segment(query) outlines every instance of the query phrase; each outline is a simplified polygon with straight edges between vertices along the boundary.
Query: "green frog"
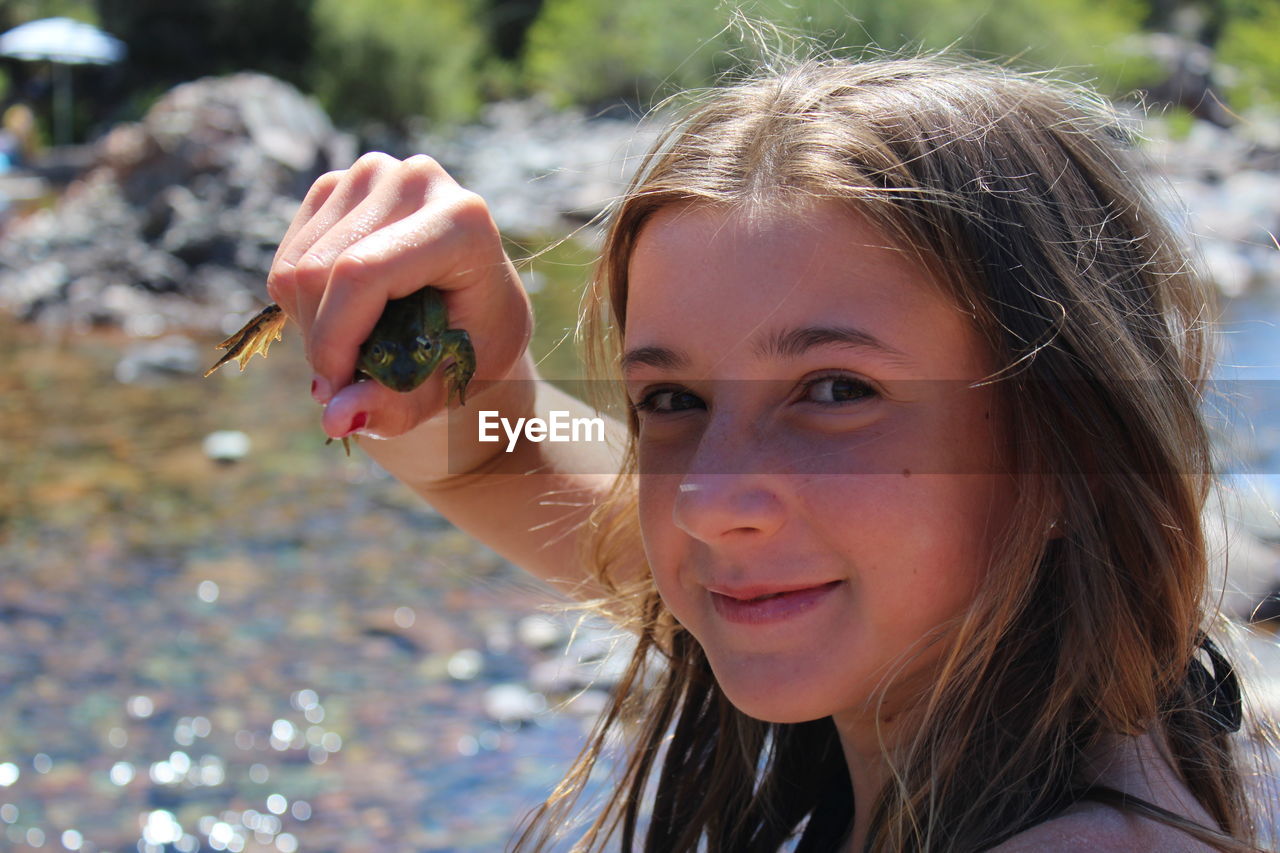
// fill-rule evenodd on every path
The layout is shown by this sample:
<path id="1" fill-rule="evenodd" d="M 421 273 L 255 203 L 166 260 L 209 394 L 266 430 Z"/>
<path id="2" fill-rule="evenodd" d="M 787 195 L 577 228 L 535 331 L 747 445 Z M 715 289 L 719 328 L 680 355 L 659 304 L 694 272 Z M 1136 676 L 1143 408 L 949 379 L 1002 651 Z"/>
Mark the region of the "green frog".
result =
<path id="1" fill-rule="evenodd" d="M 441 290 L 427 286 L 403 298 L 388 301 L 374 328 L 359 350 L 355 379 L 370 378 L 397 392 L 406 393 L 418 387 L 446 360 L 452 359 L 445 368 L 449 404 L 456 396 L 460 405 L 465 405 L 465 390 L 475 370 L 475 353 L 466 330 L 448 328 L 448 316 Z M 254 354 L 266 356 L 271 343 L 279 339 L 288 317 L 278 305 L 270 304 L 217 347 L 228 351 L 203 375 L 207 376 L 234 359 L 242 371 Z"/>

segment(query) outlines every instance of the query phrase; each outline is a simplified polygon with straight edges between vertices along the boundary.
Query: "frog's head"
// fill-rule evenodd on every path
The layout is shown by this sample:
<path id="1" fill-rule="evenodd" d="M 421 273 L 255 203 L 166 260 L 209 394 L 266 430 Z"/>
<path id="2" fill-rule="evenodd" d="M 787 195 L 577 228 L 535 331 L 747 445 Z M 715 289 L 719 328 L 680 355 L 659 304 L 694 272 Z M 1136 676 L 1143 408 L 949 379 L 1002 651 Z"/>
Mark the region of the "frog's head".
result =
<path id="1" fill-rule="evenodd" d="M 444 355 L 444 347 L 429 336 L 419 335 L 403 341 L 375 338 L 365 342 L 361 347 L 358 368 L 383 385 L 401 393 L 412 391 L 424 382 L 438 366 Z"/>

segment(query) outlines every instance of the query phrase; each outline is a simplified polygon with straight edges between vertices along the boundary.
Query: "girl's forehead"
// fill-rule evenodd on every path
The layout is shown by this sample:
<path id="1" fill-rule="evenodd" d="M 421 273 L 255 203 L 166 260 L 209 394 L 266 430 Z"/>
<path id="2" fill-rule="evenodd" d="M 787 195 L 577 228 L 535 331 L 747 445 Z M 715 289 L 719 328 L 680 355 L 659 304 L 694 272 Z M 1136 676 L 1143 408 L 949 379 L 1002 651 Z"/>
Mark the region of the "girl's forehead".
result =
<path id="1" fill-rule="evenodd" d="M 916 253 L 902 247 L 864 214 L 845 203 L 804 200 L 793 203 L 734 205 L 699 203 L 668 205 L 652 214 L 638 233 L 628 262 L 627 307 L 628 326 L 635 307 L 656 298 L 677 299 L 690 308 L 701 302 L 713 309 L 726 301 L 760 303 L 772 296 L 784 306 L 824 300 L 833 310 L 869 301 L 953 301 L 949 289 L 942 286 Z"/>
<path id="2" fill-rule="evenodd" d="M 971 314 L 961 311 L 928 270 L 866 218 L 843 204 L 825 203 L 747 208 L 695 204 L 665 207 L 656 212 L 641 231 L 630 259 L 624 337 L 626 347 L 682 347 L 750 352 L 759 350 L 755 343 L 806 329 L 840 329 L 861 333 L 884 344 L 884 349 L 902 353 L 949 374 L 963 360 L 969 377 L 980 350 Z"/>
<path id="3" fill-rule="evenodd" d="M 872 222 L 869 216 L 850 204 L 802 197 L 776 197 L 768 199 L 725 204 L 702 201 L 669 204 L 660 208 L 650 216 L 640 233 L 640 240 L 655 229 L 666 233 L 691 230 L 703 237 L 711 235 L 718 239 L 756 239 L 779 233 L 807 234 L 812 239 L 828 238 L 846 240 L 855 236 L 873 237 L 876 243 L 892 244 Z"/>
<path id="4" fill-rule="evenodd" d="M 892 267 L 896 278 L 909 277 L 941 294 L 950 292 L 941 287 L 921 256 L 892 237 L 867 214 L 850 204 L 833 201 L 798 199 L 726 205 L 701 202 L 667 205 L 654 212 L 640 228 L 629 260 L 630 284 L 634 286 L 634 273 L 670 255 L 680 255 L 682 264 L 703 264 L 748 259 L 760 276 L 801 265 L 812 267 L 838 259 L 852 276 L 865 268 Z"/>

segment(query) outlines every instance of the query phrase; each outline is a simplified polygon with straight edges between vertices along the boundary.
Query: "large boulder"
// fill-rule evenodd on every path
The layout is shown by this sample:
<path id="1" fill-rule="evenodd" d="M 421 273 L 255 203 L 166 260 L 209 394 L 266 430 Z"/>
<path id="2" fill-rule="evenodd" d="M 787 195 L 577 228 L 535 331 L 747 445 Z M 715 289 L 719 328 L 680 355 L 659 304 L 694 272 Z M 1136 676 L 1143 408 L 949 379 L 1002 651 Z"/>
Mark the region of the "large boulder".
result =
<path id="1" fill-rule="evenodd" d="M 174 326 L 221 327 L 227 314 L 244 310 L 265 296 L 264 281 L 275 249 L 307 188 L 320 173 L 349 165 L 356 151 L 353 139 L 336 131 L 323 109 L 292 86 L 262 74 L 244 73 L 181 84 L 164 95 L 140 122 L 119 125 L 96 143 L 94 165 L 49 209 L 15 223 L 0 243 L 0 305 L 22 316 L 75 325 L 116 323 L 137 334 L 155 334 Z"/>

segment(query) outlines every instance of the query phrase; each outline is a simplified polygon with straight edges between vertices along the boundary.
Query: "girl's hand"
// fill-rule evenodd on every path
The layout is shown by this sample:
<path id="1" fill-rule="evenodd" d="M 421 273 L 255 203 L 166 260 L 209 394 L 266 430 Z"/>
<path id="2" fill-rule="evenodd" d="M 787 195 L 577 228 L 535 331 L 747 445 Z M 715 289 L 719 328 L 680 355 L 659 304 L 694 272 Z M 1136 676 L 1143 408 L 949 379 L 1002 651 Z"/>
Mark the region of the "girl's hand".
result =
<path id="1" fill-rule="evenodd" d="M 314 183 L 276 253 L 268 280 L 268 294 L 300 327 L 314 372 L 313 396 L 326 407 L 322 423 L 327 434 L 339 438 L 357 430 L 386 438 L 401 434 L 445 409 L 446 393 L 441 370 L 412 392 L 400 394 L 372 381 L 351 384 L 360 345 L 368 337 L 388 300 L 403 297 L 429 284 L 444 291 L 450 327 L 466 329 L 476 350 L 476 372 L 467 390 L 468 408 L 492 382 L 505 378 L 524 352 L 532 331 L 532 313 L 523 285 L 502 248 L 497 229 L 481 197 L 460 187 L 435 160 L 421 155 L 401 161 L 383 153 L 364 154 L 350 169 L 325 174 Z"/>

